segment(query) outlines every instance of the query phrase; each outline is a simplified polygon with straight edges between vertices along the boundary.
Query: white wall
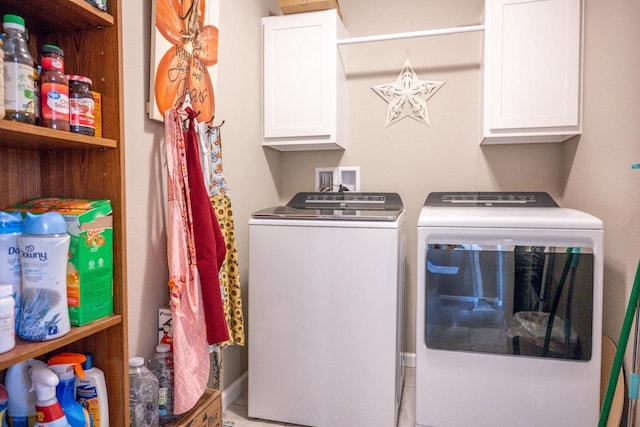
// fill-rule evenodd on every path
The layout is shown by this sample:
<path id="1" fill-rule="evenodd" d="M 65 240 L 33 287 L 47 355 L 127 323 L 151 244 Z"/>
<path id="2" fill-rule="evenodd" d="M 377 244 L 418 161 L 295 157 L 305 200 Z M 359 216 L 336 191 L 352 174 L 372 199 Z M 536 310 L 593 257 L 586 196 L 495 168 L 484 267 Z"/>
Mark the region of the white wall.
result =
<path id="1" fill-rule="evenodd" d="M 127 264 L 129 331 L 129 355 L 151 356 L 157 341 L 157 308 L 168 303 L 165 220 L 166 216 L 166 174 L 163 124 L 148 119 L 145 109 L 149 91 L 149 67 L 151 0 L 127 0 L 122 2 L 124 52 L 123 57 L 124 79 L 127 203 Z M 219 49 L 218 82 L 216 98 L 216 123 L 226 120 L 222 130 L 225 175 L 231 189 L 242 286 L 242 293 L 246 295 L 248 238 L 247 224 L 250 213 L 278 200 L 277 187 L 279 168 L 279 154 L 262 148 L 260 144 L 261 132 L 261 17 L 268 15 L 272 2 L 243 0 L 239 1 L 222 0 L 220 10 L 221 17 Z M 229 384 L 247 370 L 246 348 L 232 347 L 225 354 L 223 384 Z"/>
<path id="2" fill-rule="evenodd" d="M 629 164 L 640 161 L 640 104 L 638 95 L 640 60 L 640 3 L 634 0 L 585 1 L 584 135 L 564 143 L 493 146 L 480 146 L 480 69 L 482 33 L 476 33 L 348 46 L 348 149 L 343 152 L 278 153 L 261 147 L 261 80 L 260 17 L 277 12 L 275 0 L 221 0 L 220 50 L 216 119 L 227 121 L 222 129 L 225 173 L 231 187 L 243 290 L 246 296 L 248 237 L 247 221 L 252 211 L 289 199 L 297 191 L 313 190 L 313 168 L 325 166 L 360 166 L 362 191 L 396 191 L 402 195 L 410 224 L 416 224 L 419 209 L 430 191 L 496 190 L 507 191 L 548 191 L 563 206 L 583 209 L 605 220 L 605 287 L 604 332 L 617 341 L 640 250 L 640 172 L 630 170 Z M 165 172 L 161 159 L 162 126 L 147 119 L 143 108 L 147 98 L 150 0 L 123 1 L 126 147 L 127 161 L 127 216 L 130 353 L 148 355 L 155 345 L 155 314 L 157 306 L 166 301 L 166 264 L 164 226 L 164 191 L 161 185 Z M 483 0 L 347 0 L 340 3 L 350 37 L 481 23 Z M 429 102 L 430 128 L 407 118 L 388 128 L 384 128 L 386 105 L 369 87 L 395 80 L 405 59 L 409 58 L 421 79 L 444 80 L 446 84 Z M 409 312 L 405 324 L 408 335 L 406 351 L 414 352 L 415 280 L 415 233 L 409 233 Z M 246 370 L 246 349 L 236 348 L 225 353 L 224 384 L 229 384 Z"/>

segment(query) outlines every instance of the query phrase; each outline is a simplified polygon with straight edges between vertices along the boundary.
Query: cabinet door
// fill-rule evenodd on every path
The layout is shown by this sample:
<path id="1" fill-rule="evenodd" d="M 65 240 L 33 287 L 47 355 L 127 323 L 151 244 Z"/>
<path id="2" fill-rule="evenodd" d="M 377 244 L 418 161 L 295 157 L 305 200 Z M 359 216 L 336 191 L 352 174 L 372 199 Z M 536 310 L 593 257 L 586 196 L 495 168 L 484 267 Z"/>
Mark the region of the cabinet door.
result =
<path id="1" fill-rule="evenodd" d="M 337 23 L 334 11 L 328 11 L 263 18 L 264 72 L 264 138 L 326 138 L 335 137 L 336 107 L 336 53 Z"/>
<path id="2" fill-rule="evenodd" d="M 519 132 L 529 135 L 558 133 L 562 135 L 580 133 L 581 48 L 581 0 L 488 0 L 485 6 L 485 60 L 484 64 L 485 136 L 503 132 Z"/>

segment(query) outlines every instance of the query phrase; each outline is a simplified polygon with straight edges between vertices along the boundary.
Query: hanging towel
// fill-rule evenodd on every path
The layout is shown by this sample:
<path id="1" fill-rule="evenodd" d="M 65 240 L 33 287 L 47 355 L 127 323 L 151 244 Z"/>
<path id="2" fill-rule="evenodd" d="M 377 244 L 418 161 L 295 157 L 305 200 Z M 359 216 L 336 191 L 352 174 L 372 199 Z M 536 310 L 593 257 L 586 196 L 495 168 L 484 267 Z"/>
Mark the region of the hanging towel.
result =
<path id="1" fill-rule="evenodd" d="M 195 127 L 193 119 L 198 115 L 190 108 L 186 108 L 189 124 L 184 136 L 187 168 L 190 190 L 191 207 L 193 212 L 193 225 L 197 262 L 203 298 L 208 344 L 214 344 L 227 341 L 229 338 L 223 306 L 220 288 L 219 271 L 225 259 L 226 251 L 224 239 L 214 212 L 209 200 L 207 189 L 205 188 Z"/>
<path id="2" fill-rule="evenodd" d="M 193 408 L 204 392 L 207 385 L 210 366 L 202 297 L 196 261 L 193 222 L 193 214 L 191 208 L 183 131 L 183 120 L 177 109 L 170 109 L 165 114 L 165 135 L 168 176 L 168 198 L 167 243 L 170 301 L 173 329 L 174 375 L 174 412 L 179 415 Z"/>
<path id="3" fill-rule="evenodd" d="M 244 328 L 240 282 L 234 222 L 230 197 L 230 190 L 225 178 L 222 165 L 222 151 L 221 126 L 208 127 L 206 123 L 199 123 L 197 128 L 201 149 L 201 154 L 207 154 L 203 158 L 203 170 L 205 183 L 207 183 L 209 198 L 224 237 L 226 248 L 226 256 L 220 271 L 220 282 L 223 294 L 223 304 L 229 335 L 229 340 L 219 344 L 223 346 L 236 344 L 244 346 Z"/>

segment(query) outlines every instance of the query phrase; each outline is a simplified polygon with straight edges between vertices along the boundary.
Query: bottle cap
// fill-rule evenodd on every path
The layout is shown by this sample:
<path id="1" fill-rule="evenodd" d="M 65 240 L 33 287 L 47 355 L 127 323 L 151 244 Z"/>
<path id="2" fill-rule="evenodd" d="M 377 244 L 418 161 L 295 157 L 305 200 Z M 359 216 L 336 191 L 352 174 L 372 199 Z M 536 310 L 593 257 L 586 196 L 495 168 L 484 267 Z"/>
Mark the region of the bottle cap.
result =
<path id="1" fill-rule="evenodd" d="M 169 353 L 171 348 L 169 344 L 158 344 L 156 347 L 156 352 L 161 353 Z"/>
<path id="2" fill-rule="evenodd" d="M 13 212 L 0 212 L 0 234 L 21 233 L 23 229 L 23 221 L 20 212 L 15 211 Z"/>
<path id="3" fill-rule="evenodd" d="M 58 365 L 63 366 L 65 370 L 69 367 L 73 367 L 74 372 L 80 379 L 84 379 L 85 377 L 84 371 L 82 367 L 82 363 L 86 361 L 86 356 L 82 354 L 78 353 L 68 352 L 64 352 L 55 355 L 48 360 L 48 366 L 51 368 Z M 56 370 L 56 373 L 60 374 L 60 370 Z"/>
<path id="4" fill-rule="evenodd" d="M 67 79 L 70 81 L 76 81 L 86 83 L 90 86 L 92 85 L 92 80 L 87 77 L 79 75 L 67 75 Z"/>
<path id="5" fill-rule="evenodd" d="M 93 368 L 94 367 L 93 362 L 93 355 L 91 352 L 87 352 L 85 353 L 84 354 L 86 358 L 86 359 L 82 364 L 82 369 L 84 370 L 88 370 Z"/>
<path id="6" fill-rule="evenodd" d="M 13 286 L 10 284 L 0 284 L 0 298 L 9 296 L 13 296 Z"/>
<path id="7" fill-rule="evenodd" d="M 131 357 L 129 360 L 129 367 L 137 367 L 144 366 L 144 358 L 140 356 L 135 356 L 137 357 Z"/>
<path id="8" fill-rule="evenodd" d="M 19 28 L 20 26 L 23 30 L 25 27 L 25 22 L 23 18 L 17 15 L 11 14 L 5 14 L 3 18 L 3 23 L 6 29 L 7 28 L 16 28 L 21 29 Z M 9 27 L 7 27 L 7 24 L 9 24 Z"/>
<path id="9" fill-rule="evenodd" d="M 64 56 L 64 53 L 62 49 L 55 45 L 47 44 L 42 47 L 41 53 L 42 55 L 47 54 L 54 54 L 62 56 Z"/>
<path id="10" fill-rule="evenodd" d="M 8 393 L 6 389 L 3 385 L 0 385 L 0 404 L 8 403 L 7 402 L 9 397 Z"/>
<path id="11" fill-rule="evenodd" d="M 46 212 L 42 214 L 34 214 L 27 212 L 24 221 L 24 228 L 23 230 L 24 234 L 35 235 L 58 234 L 65 234 L 67 231 L 64 217 L 58 212 Z"/>

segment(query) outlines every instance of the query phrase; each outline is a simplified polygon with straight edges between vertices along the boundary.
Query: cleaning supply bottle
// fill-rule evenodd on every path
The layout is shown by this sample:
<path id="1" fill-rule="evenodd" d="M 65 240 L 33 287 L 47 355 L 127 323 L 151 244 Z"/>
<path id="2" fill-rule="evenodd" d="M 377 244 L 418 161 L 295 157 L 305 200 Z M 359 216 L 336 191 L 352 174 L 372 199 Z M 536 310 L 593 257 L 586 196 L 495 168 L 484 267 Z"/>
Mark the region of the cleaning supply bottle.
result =
<path id="1" fill-rule="evenodd" d="M 173 392 L 174 384 L 173 375 L 174 371 L 173 364 L 173 358 L 169 344 L 158 344 L 156 347 L 156 352 L 152 358 L 150 358 L 147 364 L 148 369 L 158 378 L 159 384 L 159 398 L 158 400 L 159 414 L 161 420 L 169 420 L 173 415 Z"/>
<path id="2" fill-rule="evenodd" d="M 31 390 L 32 384 L 30 373 L 31 369 L 36 366 L 46 367 L 46 363 L 33 359 L 29 359 L 11 366 L 6 370 L 5 375 L 4 384 L 9 394 L 8 407 L 7 409 L 8 417 L 13 427 L 32 427 L 35 422 L 36 411 L 35 407 L 36 403 L 36 392 Z"/>
<path id="3" fill-rule="evenodd" d="M 59 212 L 48 212 L 41 214 L 34 214 L 27 212 L 23 225 L 23 234 L 18 237 L 22 272 L 22 309 L 19 333 L 20 338 L 30 341 L 42 341 L 54 339 L 67 334 L 70 330 L 70 322 L 67 303 L 66 278 L 67 262 L 70 240 L 64 218 Z"/>
<path id="4" fill-rule="evenodd" d="M 59 379 L 59 383 L 56 387 L 56 396 L 64 412 L 71 427 L 89 427 L 93 426 L 92 420 L 88 411 L 79 403 L 75 400 L 75 383 L 76 377 L 74 370 L 78 373 L 78 377 L 82 378 L 86 377 L 81 367 L 81 363 L 86 360 L 86 356 L 75 353 L 64 353 L 50 358 L 48 365 L 57 375 Z"/>
<path id="5" fill-rule="evenodd" d="M 0 283 L 12 284 L 13 288 L 13 297 L 15 301 L 15 333 L 17 336 L 19 329 L 20 310 L 21 298 L 21 270 L 18 245 L 17 240 L 23 231 L 23 221 L 20 212 L 0 212 Z"/>
<path id="6" fill-rule="evenodd" d="M 31 369 L 32 390 L 35 390 L 37 398 L 36 403 L 36 422 L 33 427 L 70 427 L 62 408 L 56 397 L 56 387 L 59 382 L 58 376 L 50 369 L 38 366 Z"/>
<path id="7" fill-rule="evenodd" d="M 93 365 L 93 353 L 85 353 L 86 360 L 81 364 L 85 375 L 84 380 L 76 375 L 75 388 L 75 399 L 86 407 L 92 416 L 94 427 L 109 427 L 109 412 L 107 391 L 105 377 L 103 371 Z"/>
<path id="8" fill-rule="evenodd" d="M 13 289 L 11 284 L 0 284 L 0 354 L 8 351 L 15 347 L 15 329 L 14 325 L 15 317 L 14 318 L 15 306 L 13 296 Z"/>
<path id="9" fill-rule="evenodd" d="M 157 378 L 145 366 L 143 357 L 131 357 L 129 361 L 130 402 L 130 427 L 159 427 L 158 399 L 158 393 L 159 383 Z"/>
<path id="10" fill-rule="evenodd" d="M 8 392 L 4 386 L 0 385 L 0 427 L 8 427 L 7 420 L 7 416 L 8 396 Z"/>

